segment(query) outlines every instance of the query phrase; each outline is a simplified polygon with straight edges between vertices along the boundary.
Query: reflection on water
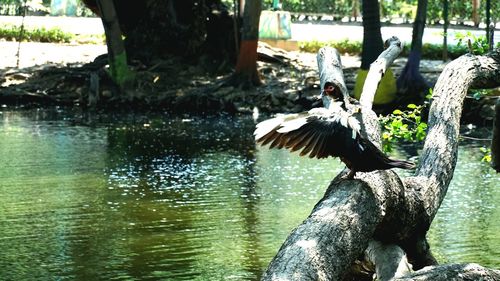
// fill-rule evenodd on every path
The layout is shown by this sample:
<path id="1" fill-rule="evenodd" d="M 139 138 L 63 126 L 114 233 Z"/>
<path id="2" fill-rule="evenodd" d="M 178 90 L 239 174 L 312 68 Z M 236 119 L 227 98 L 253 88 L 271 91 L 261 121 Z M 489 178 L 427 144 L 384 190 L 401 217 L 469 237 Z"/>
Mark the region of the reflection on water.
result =
<path id="1" fill-rule="evenodd" d="M 0 250 L 0 280 L 257 280 L 289 232 L 304 219 L 321 196 L 332 177 L 344 167 L 336 159 L 312 160 L 282 151 L 262 149 L 254 145 L 252 134 L 254 122 L 251 118 L 219 117 L 193 118 L 152 115 L 93 116 L 54 110 L 9 111 L 4 109 L 0 114 Z M 435 254 L 444 262 L 477 262 L 497 269 L 500 265 L 499 177 L 478 160 L 482 157 L 475 146 L 461 146 L 459 162 L 447 196 L 430 232 L 430 241 Z"/>

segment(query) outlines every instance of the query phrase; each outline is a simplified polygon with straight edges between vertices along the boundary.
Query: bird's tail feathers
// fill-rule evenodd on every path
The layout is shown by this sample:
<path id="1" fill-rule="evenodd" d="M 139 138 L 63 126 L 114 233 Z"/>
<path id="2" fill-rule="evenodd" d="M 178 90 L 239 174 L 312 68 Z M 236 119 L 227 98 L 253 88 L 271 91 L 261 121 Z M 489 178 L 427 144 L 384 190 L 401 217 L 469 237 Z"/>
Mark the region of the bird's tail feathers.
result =
<path id="1" fill-rule="evenodd" d="M 413 169 L 416 167 L 414 163 L 408 161 L 400 160 L 389 159 L 388 164 L 391 166 L 395 168 L 408 169 Z"/>

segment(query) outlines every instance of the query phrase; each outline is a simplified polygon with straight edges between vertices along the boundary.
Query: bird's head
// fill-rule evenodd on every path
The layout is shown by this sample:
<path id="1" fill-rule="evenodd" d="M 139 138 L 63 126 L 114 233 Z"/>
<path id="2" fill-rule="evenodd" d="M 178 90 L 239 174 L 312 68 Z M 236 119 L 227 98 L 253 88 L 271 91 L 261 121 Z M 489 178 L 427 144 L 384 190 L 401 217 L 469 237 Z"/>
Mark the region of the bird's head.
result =
<path id="1" fill-rule="evenodd" d="M 329 109 L 331 105 L 338 102 L 342 103 L 344 102 L 343 95 L 339 87 L 333 83 L 327 82 L 326 82 L 322 89 L 321 93 L 319 97 L 322 99 L 324 107 Z"/>

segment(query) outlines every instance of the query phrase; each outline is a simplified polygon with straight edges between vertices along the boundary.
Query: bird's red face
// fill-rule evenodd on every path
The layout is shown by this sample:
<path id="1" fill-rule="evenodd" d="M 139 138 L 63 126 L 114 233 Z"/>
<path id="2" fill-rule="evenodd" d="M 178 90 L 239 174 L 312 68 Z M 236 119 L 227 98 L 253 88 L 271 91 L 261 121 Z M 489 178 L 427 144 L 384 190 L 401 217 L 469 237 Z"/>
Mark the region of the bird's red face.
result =
<path id="1" fill-rule="evenodd" d="M 341 100 L 342 96 L 342 95 L 339 89 L 332 84 L 328 83 L 326 83 L 324 87 L 323 94 L 326 95 L 330 97 L 335 101 L 337 101 Z"/>

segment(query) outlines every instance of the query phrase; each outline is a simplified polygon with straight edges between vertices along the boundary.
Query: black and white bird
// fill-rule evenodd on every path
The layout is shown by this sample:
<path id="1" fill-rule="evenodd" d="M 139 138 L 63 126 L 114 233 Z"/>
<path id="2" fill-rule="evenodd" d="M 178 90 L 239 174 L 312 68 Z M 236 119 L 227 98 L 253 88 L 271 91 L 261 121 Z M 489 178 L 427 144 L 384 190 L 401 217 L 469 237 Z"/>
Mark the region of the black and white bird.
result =
<path id="1" fill-rule="evenodd" d="M 270 144 L 270 148 L 286 148 L 292 152 L 300 150 L 300 156 L 307 155 L 311 158 L 339 157 L 350 170 L 347 179 L 353 179 L 356 172 L 370 172 L 376 170 L 383 170 L 394 168 L 410 169 L 414 168 L 414 164 L 407 161 L 395 160 L 388 157 L 367 139 L 360 135 L 360 124 L 356 117 L 361 109 L 349 101 L 350 97 L 335 83 L 325 83 L 321 90 L 321 97 L 325 107 L 312 109 L 306 112 L 294 114 L 282 114 L 257 124 L 254 134 L 257 143 L 264 145 Z"/>

